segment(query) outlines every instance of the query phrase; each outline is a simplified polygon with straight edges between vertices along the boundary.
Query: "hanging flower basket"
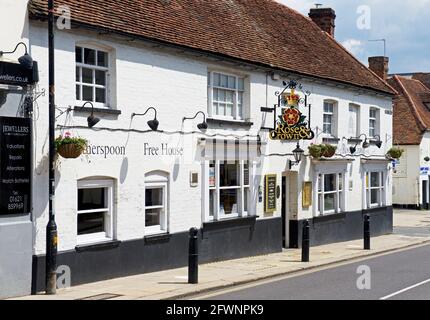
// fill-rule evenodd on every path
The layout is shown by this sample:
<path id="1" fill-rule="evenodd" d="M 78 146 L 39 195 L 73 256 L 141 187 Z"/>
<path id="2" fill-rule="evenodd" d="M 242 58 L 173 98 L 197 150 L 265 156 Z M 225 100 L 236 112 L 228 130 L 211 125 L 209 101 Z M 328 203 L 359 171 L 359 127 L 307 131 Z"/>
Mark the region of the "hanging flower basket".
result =
<path id="1" fill-rule="evenodd" d="M 308 147 L 309 153 L 313 158 L 317 159 L 321 158 L 323 151 L 321 145 L 313 144 Z"/>
<path id="2" fill-rule="evenodd" d="M 392 159 L 400 159 L 404 152 L 404 150 L 400 148 L 396 147 L 394 147 L 389 150 L 388 150 L 387 154 L 387 158 Z"/>
<path id="3" fill-rule="evenodd" d="M 332 145 L 326 144 L 327 145 L 323 145 L 323 149 L 322 156 L 328 158 L 332 158 L 336 153 L 337 147 Z"/>
<path id="4" fill-rule="evenodd" d="M 86 149 L 88 143 L 86 139 L 74 137 L 71 137 L 70 133 L 66 132 L 64 136 L 59 136 L 55 141 L 56 150 L 58 154 L 64 158 L 69 159 L 75 159 L 79 157 Z"/>
<path id="5" fill-rule="evenodd" d="M 313 144 L 308 148 L 311 156 L 316 159 L 320 159 L 322 157 L 328 158 L 332 158 L 335 154 L 338 147 L 326 144 Z"/>

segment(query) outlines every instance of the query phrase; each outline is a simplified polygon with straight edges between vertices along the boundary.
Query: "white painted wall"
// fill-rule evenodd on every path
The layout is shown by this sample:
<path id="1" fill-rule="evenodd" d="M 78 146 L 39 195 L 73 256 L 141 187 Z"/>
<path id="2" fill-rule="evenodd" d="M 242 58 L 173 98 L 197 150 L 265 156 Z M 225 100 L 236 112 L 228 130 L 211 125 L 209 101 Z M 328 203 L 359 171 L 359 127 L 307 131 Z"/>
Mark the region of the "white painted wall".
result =
<path id="1" fill-rule="evenodd" d="M 0 51 L 12 51 L 18 43 L 22 41 L 28 45 L 29 29 L 29 25 L 27 9 L 28 0 L 1 0 L 0 3 L 1 10 L 0 11 Z M 16 53 L 5 55 L 2 59 L 15 61 L 26 52 L 22 46 Z"/>
<path id="2" fill-rule="evenodd" d="M 207 70 L 211 69 L 246 74 L 249 84 L 250 121 L 254 123 L 250 130 L 221 127 L 216 130 L 208 130 L 207 134 L 226 133 L 257 135 L 265 116 L 259 111 L 262 106 L 272 106 L 278 101 L 274 93 L 281 89 L 281 81 L 274 82 L 262 71 L 252 71 L 207 59 L 176 53 L 170 50 L 154 48 L 139 42 L 129 42 L 81 30 L 56 33 L 56 103 L 60 109 L 75 105 L 75 77 L 74 50 L 77 43 L 93 42 L 111 49 L 115 60 L 113 74 L 114 84 L 113 107 L 122 111 L 120 116 L 100 116 L 102 120 L 95 130 L 83 129 L 73 129 L 72 133 L 89 139 L 91 144 L 127 145 L 127 157 L 112 157 L 108 159 L 92 156 L 71 160 L 60 159 L 57 172 L 56 218 L 59 234 L 59 251 L 74 249 L 76 242 L 76 185 L 78 179 L 93 176 L 108 176 L 116 180 L 116 236 L 120 241 L 144 237 L 144 217 L 142 197 L 144 193 L 144 174 L 154 170 L 163 170 L 170 173 L 170 210 L 169 231 L 173 233 L 185 231 L 194 226 L 202 226 L 202 202 L 201 179 L 198 187 L 190 187 L 189 175 L 192 170 L 202 173 L 196 136 L 164 136 L 160 133 L 152 134 L 100 131 L 101 127 L 129 129 L 131 112 L 143 112 L 149 106 L 157 107 L 161 130 L 172 131 L 179 130 L 192 131 L 200 120 L 186 122 L 181 128 L 182 116 L 192 116 L 198 111 L 207 111 Z M 391 100 L 385 97 L 360 93 L 346 89 L 303 81 L 304 88 L 311 91 L 312 117 L 312 127 L 322 128 L 322 110 L 323 100 L 328 98 L 338 100 L 339 137 L 347 136 L 347 115 L 349 103 L 354 102 L 361 106 L 362 113 L 361 122 L 362 132 L 368 132 L 368 110 L 372 105 L 381 108 L 381 136 L 385 146 L 380 150 L 373 147 L 365 151 L 370 156 L 383 156 L 390 146 L 390 142 L 385 143 L 386 135 L 392 133 L 392 118 L 383 111 L 391 109 Z M 36 230 L 34 254 L 42 254 L 45 250 L 45 228 L 47 221 L 47 123 L 48 97 L 42 97 L 38 102 L 36 146 L 35 202 Z M 40 87 L 47 88 L 47 34 L 43 24 L 32 22 L 30 30 L 32 53 L 39 62 L 40 76 Z M 255 170 L 260 176 L 255 177 L 254 198 L 258 199 L 257 186 L 264 188 L 264 174 L 277 173 L 280 186 L 282 174 L 288 170 L 286 157 L 263 157 L 255 162 Z M 186 152 L 182 159 L 163 159 L 144 157 L 142 148 L 145 142 L 158 145 L 166 138 L 171 145 L 184 145 Z M 354 182 L 352 190 L 348 192 L 347 211 L 362 210 L 362 191 L 361 166 L 358 158 L 346 167 L 349 173 L 348 179 Z M 268 135 L 263 132 L 263 154 L 278 153 L 291 153 L 296 144 L 268 141 Z M 301 163 L 297 189 L 301 190 L 303 181 L 312 181 L 313 173 L 309 157 Z M 65 115 L 59 118 L 58 124 L 86 126 L 86 114 L 76 114 L 66 119 Z M 302 210 L 300 190 L 298 201 L 298 219 L 313 217 L 312 209 Z M 147 130 L 146 123 L 149 118 L 134 118 L 131 128 Z M 263 213 L 265 202 L 257 204 L 256 213 L 262 218 L 271 218 Z M 281 216 L 281 199 L 274 216 Z M 310 141 L 301 146 L 306 151 Z M 390 196 L 386 205 L 392 204 Z"/>
<path id="3" fill-rule="evenodd" d="M 394 185 L 393 186 L 393 203 L 400 205 L 414 205 L 419 206 L 423 202 L 422 185 L 423 181 L 428 181 L 429 177 L 425 175 L 420 175 L 420 167 L 430 167 L 430 163 L 424 160 L 428 155 L 430 158 L 430 132 L 426 132 L 423 136 L 420 145 L 410 146 L 404 145 L 400 146 L 405 151 L 400 161 L 397 172 L 393 176 Z"/>

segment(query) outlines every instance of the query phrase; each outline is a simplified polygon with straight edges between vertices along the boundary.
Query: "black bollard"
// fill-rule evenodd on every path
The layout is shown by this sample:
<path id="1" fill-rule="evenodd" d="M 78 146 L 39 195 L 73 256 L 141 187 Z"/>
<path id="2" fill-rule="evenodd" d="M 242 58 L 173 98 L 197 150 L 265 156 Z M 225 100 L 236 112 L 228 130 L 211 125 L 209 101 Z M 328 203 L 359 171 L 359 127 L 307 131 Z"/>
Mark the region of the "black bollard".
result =
<path id="1" fill-rule="evenodd" d="M 198 229 L 196 228 L 191 228 L 189 231 L 189 255 L 188 276 L 188 283 L 193 284 L 197 284 L 198 282 Z"/>
<path id="2" fill-rule="evenodd" d="M 309 262 L 310 260 L 309 256 L 310 246 L 310 227 L 309 220 L 306 220 L 303 225 L 302 238 L 302 262 Z"/>
<path id="3" fill-rule="evenodd" d="M 364 250 L 371 250 L 370 247 L 370 216 L 366 214 L 364 217 Z"/>

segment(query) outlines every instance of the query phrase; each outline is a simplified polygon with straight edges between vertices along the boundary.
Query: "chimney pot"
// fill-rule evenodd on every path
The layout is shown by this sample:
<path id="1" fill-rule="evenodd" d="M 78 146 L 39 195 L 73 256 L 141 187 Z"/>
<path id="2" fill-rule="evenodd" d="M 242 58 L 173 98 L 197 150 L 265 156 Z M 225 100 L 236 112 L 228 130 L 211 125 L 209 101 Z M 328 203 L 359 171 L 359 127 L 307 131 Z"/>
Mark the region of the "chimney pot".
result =
<path id="1" fill-rule="evenodd" d="M 334 37 L 335 31 L 335 23 L 336 15 L 334 10 L 330 8 L 321 8 L 317 7 L 319 8 L 312 8 L 310 11 L 309 16 L 321 29 L 329 34 L 333 37 Z"/>
<path id="2" fill-rule="evenodd" d="M 380 77 L 385 80 L 389 79 L 388 78 L 389 64 L 389 58 L 387 57 L 382 56 L 379 56 L 375 57 L 369 57 L 369 68 L 374 72 Z"/>

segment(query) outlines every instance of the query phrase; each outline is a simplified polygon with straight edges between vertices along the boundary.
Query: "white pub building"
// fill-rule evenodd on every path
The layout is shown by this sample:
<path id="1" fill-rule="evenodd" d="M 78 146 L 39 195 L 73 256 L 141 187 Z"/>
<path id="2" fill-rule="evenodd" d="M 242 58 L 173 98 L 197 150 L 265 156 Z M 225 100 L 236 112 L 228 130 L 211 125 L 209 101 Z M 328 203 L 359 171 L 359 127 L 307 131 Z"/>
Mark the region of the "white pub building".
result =
<path id="1" fill-rule="evenodd" d="M 311 246 L 361 238 L 364 214 L 370 214 L 372 236 L 392 233 L 392 167 L 384 155 L 391 146 L 393 89 L 382 79 L 359 62 L 334 39 L 334 11 L 330 9 L 312 9 L 308 18 L 272 0 L 218 0 L 214 1 L 162 0 L 131 1 L 133 8 L 124 8 L 121 1 L 99 1 L 57 0 L 56 15 L 71 16 L 70 28 L 55 29 L 56 136 L 87 139 L 84 153 L 72 159 L 59 154 L 56 161 L 55 218 L 58 229 L 58 265 L 70 267 L 72 285 L 184 266 L 188 260 L 188 229 L 199 228 L 199 263 L 279 252 L 284 248 L 300 248 L 303 222 L 310 220 Z M 27 44 L 29 54 L 38 66 L 38 82 L 21 95 L 30 97 L 32 133 L 31 202 L 20 214 L 12 214 L 1 206 L 0 219 L 0 255 L 15 253 L 0 261 L 0 297 L 36 293 L 45 289 L 46 226 L 48 219 L 48 93 L 48 62 L 47 0 L 0 0 L 0 50 L 7 52 L 20 42 Z M 13 99 L 16 87 L 1 83 L 0 117 L 14 115 L 22 106 L 21 99 Z M 18 64 L 19 51 L 2 55 L 0 60 Z M 68 25 L 60 18 L 59 25 Z"/>

